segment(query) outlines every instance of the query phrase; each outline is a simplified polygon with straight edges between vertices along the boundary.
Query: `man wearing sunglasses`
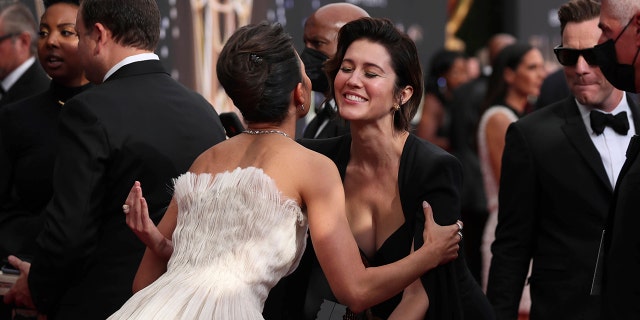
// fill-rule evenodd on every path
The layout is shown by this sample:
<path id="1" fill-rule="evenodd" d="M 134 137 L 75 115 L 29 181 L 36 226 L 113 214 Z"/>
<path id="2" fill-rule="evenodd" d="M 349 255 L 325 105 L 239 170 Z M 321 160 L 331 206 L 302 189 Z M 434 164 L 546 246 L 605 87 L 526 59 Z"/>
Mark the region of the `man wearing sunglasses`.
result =
<path id="1" fill-rule="evenodd" d="M 562 42 L 554 51 L 562 66 L 571 95 L 515 122 L 508 128 L 502 163 L 498 222 L 488 285 L 487 294 L 494 307 L 498 319 L 517 319 L 518 306 L 523 286 L 529 282 L 532 305 L 529 319 L 600 319 L 601 305 L 599 297 L 591 295 L 594 266 L 599 251 L 602 234 L 617 177 L 624 161 L 625 150 L 638 125 L 633 119 L 640 111 L 626 93 L 613 87 L 602 74 L 593 50 L 601 34 L 598 24 L 600 5 L 592 0 L 571 0 L 559 7 L 558 14 L 561 25 Z M 531 259 L 533 260 L 530 279 L 526 279 Z M 609 124 L 606 120 L 610 118 L 618 119 Z"/>
<path id="2" fill-rule="evenodd" d="M 620 173 L 605 228 L 602 265 L 597 265 L 595 276 L 602 275 L 602 283 L 603 319 L 640 319 L 640 240 L 637 227 L 640 223 L 640 141 L 640 136 L 633 136 L 626 154 L 627 159 Z M 604 74 L 613 85 L 624 90 L 640 92 L 640 64 L 638 56 L 640 52 L 640 0 L 603 0 L 599 26 L 602 32 L 596 52 Z"/>
<path id="3" fill-rule="evenodd" d="M 18 3 L 6 7 L 0 10 L 0 107 L 43 91 L 48 88 L 50 80 L 39 64 L 35 62 L 36 42 L 36 23 L 32 13 L 25 5 Z"/>

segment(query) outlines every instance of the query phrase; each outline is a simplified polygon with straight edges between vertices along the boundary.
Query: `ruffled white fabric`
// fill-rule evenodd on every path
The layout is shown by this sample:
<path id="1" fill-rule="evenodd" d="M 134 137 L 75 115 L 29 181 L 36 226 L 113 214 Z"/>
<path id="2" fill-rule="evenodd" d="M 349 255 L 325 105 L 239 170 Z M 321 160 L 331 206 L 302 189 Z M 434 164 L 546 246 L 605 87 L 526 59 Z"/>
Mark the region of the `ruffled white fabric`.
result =
<path id="1" fill-rule="evenodd" d="M 308 223 L 299 206 L 294 200 L 284 198 L 276 186 L 275 182 L 260 169 L 249 167 L 215 175 L 186 173 L 176 179 L 174 196 L 177 200 L 179 211 L 176 228 L 173 235 L 174 252 L 168 263 L 167 272 L 149 286 L 137 293 L 117 312 L 108 319 L 239 319 L 263 319 L 261 312 L 269 290 L 283 277 L 295 270 L 305 249 Z"/>

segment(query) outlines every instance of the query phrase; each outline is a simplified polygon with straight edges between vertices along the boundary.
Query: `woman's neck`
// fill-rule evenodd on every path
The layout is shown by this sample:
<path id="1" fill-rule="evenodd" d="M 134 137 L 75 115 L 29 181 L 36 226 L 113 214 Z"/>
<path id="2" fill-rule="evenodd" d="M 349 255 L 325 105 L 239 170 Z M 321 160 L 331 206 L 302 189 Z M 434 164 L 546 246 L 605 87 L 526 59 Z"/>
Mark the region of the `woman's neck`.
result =
<path id="1" fill-rule="evenodd" d="M 526 95 L 518 94 L 512 90 L 507 93 L 507 94 L 505 98 L 505 103 L 515 110 L 520 114 L 522 114 L 525 110 L 526 106 L 528 102 L 528 98 Z"/>
<path id="2" fill-rule="evenodd" d="M 351 128 L 352 137 L 350 162 L 364 164 L 368 166 L 382 167 L 396 163 L 400 156 L 409 133 L 405 131 L 385 130 L 381 130 L 378 128 L 366 126 L 362 127 L 354 126 L 352 123 Z"/>

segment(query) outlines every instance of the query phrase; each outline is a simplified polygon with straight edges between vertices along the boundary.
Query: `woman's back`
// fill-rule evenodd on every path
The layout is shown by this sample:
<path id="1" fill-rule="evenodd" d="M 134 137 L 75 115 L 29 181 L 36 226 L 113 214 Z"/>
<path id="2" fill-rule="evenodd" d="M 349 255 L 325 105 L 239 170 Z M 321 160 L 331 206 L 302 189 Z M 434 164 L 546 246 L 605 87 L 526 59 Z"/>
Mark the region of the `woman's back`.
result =
<path id="1" fill-rule="evenodd" d="M 269 291 L 278 281 L 295 269 L 304 251 L 308 224 L 298 201 L 289 197 L 279 186 L 289 190 L 289 196 L 299 196 L 296 176 L 301 176 L 300 167 L 291 159 L 303 159 L 307 156 L 315 156 L 310 152 L 294 151 L 301 147 L 291 140 L 278 136 L 256 136 L 242 135 L 210 149 L 195 162 L 192 170 L 200 173 L 189 172 L 176 179 L 174 195 L 178 208 L 177 224 L 172 237 L 174 249 L 165 273 L 155 282 L 136 294 L 113 318 L 134 319 L 138 316 L 145 319 L 261 319 L 262 307 Z M 225 157 L 224 164 L 215 162 L 223 153 Z"/>

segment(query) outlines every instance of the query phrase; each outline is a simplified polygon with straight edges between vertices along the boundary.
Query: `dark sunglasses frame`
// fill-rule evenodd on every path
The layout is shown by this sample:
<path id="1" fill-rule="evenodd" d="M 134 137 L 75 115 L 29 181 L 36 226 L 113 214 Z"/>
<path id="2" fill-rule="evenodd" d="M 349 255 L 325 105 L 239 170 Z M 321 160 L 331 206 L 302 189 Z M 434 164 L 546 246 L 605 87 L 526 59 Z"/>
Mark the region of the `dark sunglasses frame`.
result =
<path id="1" fill-rule="evenodd" d="M 14 37 L 18 35 L 18 33 L 11 33 L 1 36 L 0 37 L 0 42 L 2 42 L 10 38 Z"/>
<path id="2" fill-rule="evenodd" d="M 560 45 L 553 49 L 555 55 L 560 64 L 564 66 L 575 66 L 578 60 L 579 56 L 582 56 L 589 65 L 594 66 L 598 66 L 598 63 L 594 48 L 581 49 L 565 48 Z"/>

